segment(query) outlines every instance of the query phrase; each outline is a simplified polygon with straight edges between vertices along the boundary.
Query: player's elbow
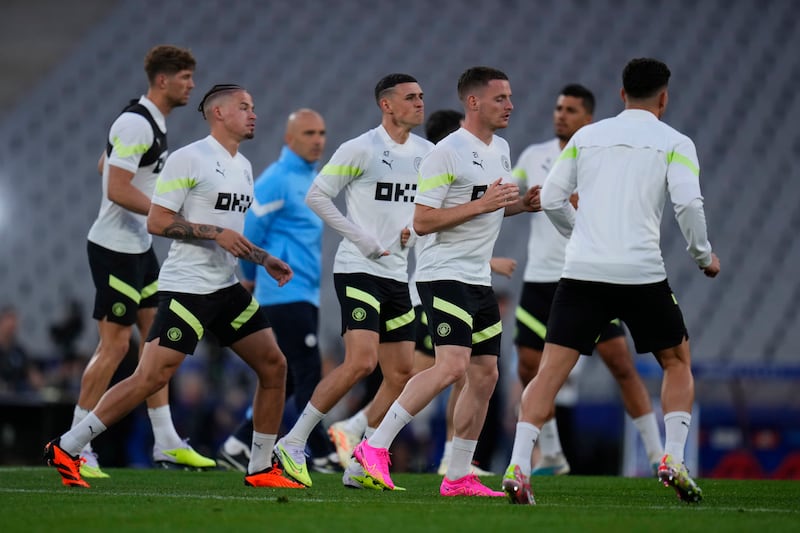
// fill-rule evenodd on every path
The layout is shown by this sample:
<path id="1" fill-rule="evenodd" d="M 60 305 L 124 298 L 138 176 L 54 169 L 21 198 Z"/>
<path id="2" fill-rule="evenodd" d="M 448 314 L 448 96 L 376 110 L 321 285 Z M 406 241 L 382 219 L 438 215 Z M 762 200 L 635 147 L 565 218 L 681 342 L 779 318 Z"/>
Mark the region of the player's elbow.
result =
<path id="1" fill-rule="evenodd" d="M 146 223 L 147 230 L 149 234 L 156 235 L 162 235 L 162 229 L 158 223 L 154 219 L 151 215 L 148 215 Z"/>
<path id="2" fill-rule="evenodd" d="M 562 195 L 557 187 L 543 187 L 540 196 L 541 207 L 543 211 L 554 211 L 563 208 L 564 204 L 569 201 L 569 197 Z"/>
<path id="3" fill-rule="evenodd" d="M 417 221 L 415 217 L 413 224 L 413 229 L 415 233 L 419 236 L 423 236 L 431 233 L 430 229 L 422 223 Z"/>

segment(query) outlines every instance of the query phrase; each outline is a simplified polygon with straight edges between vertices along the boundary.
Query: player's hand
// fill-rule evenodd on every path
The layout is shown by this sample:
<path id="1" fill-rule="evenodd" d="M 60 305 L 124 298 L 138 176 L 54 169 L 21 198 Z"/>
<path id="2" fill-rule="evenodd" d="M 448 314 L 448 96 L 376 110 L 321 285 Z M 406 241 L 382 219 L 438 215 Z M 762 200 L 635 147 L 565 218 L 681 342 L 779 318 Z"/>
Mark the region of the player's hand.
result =
<path id="1" fill-rule="evenodd" d="M 214 240 L 224 249 L 233 255 L 238 258 L 249 256 L 254 249 L 253 245 L 249 240 L 239 233 L 233 230 L 225 228 L 221 232 L 217 234 Z"/>
<path id="2" fill-rule="evenodd" d="M 293 278 L 293 271 L 289 265 L 277 257 L 270 255 L 266 260 L 264 267 L 269 274 L 278 282 L 279 287 L 283 286 Z"/>
<path id="3" fill-rule="evenodd" d="M 571 194 L 569 200 L 572 205 L 576 210 L 578 209 L 578 205 L 579 197 L 578 192 Z"/>
<path id="4" fill-rule="evenodd" d="M 490 259 L 490 265 L 491 271 L 505 276 L 509 278 L 512 276 L 517 264 L 516 259 L 505 257 L 494 257 Z"/>
<path id="5" fill-rule="evenodd" d="M 720 262 L 717 256 L 712 251 L 711 258 L 711 262 L 708 266 L 704 267 L 699 267 L 707 277 L 714 278 L 719 274 L 720 270 Z"/>
<path id="6" fill-rule="evenodd" d="M 373 260 L 379 259 L 381 257 L 390 255 L 390 253 L 375 237 L 365 234 L 357 240 L 353 242 L 360 252 L 366 257 Z"/>
<path id="7" fill-rule="evenodd" d="M 519 187 L 513 183 L 502 183 L 502 178 L 499 178 L 490 185 L 481 197 L 477 200 L 483 204 L 483 212 L 487 213 L 506 208 L 519 200 Z"/>
<path id="8" fill-rule="evenodd" d="M 537 184 L 527 190 L 522 200 L 522 210 L 529 212 L 536 212 L 541 211 L 541 186 Z"/>
<path id="9" fill-rule="evenodd" d="M 401 230 L 400 239 L 401 248 L 405 248 L 409 241 L 411 237 L 411 231 L 410 229 L 406 227 Z"/>

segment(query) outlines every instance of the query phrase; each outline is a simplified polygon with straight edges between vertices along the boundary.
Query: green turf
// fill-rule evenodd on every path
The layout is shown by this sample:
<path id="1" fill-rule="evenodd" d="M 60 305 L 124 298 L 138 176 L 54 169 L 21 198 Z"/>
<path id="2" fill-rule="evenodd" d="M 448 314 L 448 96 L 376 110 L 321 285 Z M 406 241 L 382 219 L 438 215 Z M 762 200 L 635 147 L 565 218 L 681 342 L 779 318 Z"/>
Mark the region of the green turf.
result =
<path id="1" fill-rule="evenodd" d="M 677 500 L 673 491 L 660 485 L 655 479 L 568 476 L 553 478 L 534 478 L 537 507 L 512 506 L 503 498 L 445 498 L 438 495 L 439 475 L 395 474 L 394 481 L 408 491 L 385 492 L 343 489 L 338 475 L 314 475 L 311 490 L 246 488 L 240 474 L 225 471 L 197 472 L 154 470 L 108 469 L 111 479 L 91 480 L 92 489 L 63 488 L 54 468 L 0 468 L 0 532 L 24 531 L 141 531 L 320 532 L 327 531 L 387 533 L 397 531 L 501 532 L 650 531 L 758 531 L 765 533 L 800 530 L 800 482 L 773 481 L 700 480 L 705 499 L 701 504 L 689 506 Z M 483 478 L 488 485 L 499 489 L 500 476 Z"/>

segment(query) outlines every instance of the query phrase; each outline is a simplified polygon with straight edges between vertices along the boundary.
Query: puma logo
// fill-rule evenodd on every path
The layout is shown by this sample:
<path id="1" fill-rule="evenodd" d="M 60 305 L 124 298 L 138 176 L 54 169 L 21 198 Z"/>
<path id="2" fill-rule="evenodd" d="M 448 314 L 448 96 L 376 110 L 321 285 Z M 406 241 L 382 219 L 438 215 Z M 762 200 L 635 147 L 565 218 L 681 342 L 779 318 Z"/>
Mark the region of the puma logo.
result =
<path id="1" fill-rule="evenodd" d="M 482 169 L 484 169 L 482 162 L 483 161 L 479 162 L 474 160 L 472 161 L 473 165 L 479 166 Z"/>
<path id="2" fill-rule="evenodd" d="M 382 159 L 382 163 L 386 164 L 390 169 L 391 171 L 392 167 L 393 160 L 391 161 L 387 161 L 386 159 Z"/>

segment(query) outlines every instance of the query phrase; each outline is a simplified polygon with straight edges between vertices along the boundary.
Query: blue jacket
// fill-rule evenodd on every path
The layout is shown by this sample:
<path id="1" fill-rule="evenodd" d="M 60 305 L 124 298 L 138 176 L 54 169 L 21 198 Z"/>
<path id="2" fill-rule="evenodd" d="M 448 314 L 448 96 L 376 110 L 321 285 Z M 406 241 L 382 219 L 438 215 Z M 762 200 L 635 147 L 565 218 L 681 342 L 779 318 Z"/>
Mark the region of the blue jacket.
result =
<path id="1" fill-rule="evenodd" d="M 298 302 L 308 302 L 319 307 L 323 222 L 305 203 L 305 197 L 316 175 L 315 164 L 309 163 L 284 146 L 278 160 L 267 167 L 255 182 L 254 191 L 255 200 L 246 214 L 244 234 L 251 242 L 289 264 L 294 273 L 292 280 L 283 287 L 278 287 L 277 282 L 260 266 L 247 261 L 240 261 L 243 278 L 255 282 L 255 298 L 261 306 Z"/>

